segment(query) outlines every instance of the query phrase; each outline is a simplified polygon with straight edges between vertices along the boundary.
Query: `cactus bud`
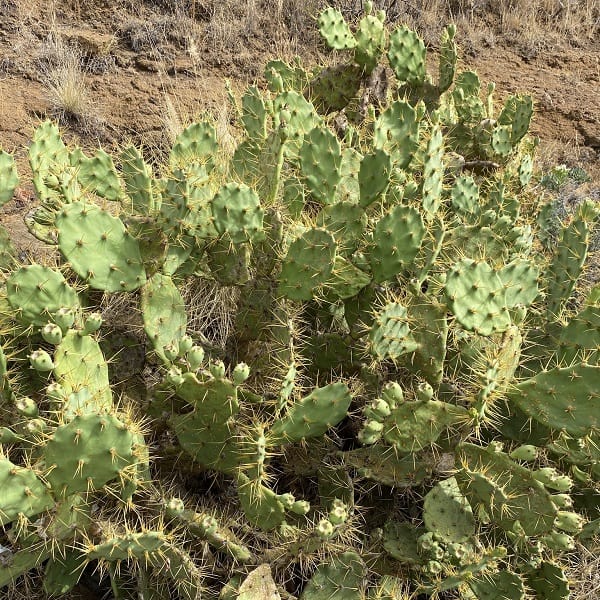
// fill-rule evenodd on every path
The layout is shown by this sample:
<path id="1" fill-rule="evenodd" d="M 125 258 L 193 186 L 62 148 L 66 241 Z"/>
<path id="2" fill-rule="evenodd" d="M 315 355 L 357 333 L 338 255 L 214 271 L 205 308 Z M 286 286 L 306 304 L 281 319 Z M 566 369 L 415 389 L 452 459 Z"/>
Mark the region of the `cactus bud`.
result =
<path id="1" fill-rule="evenodd" d="M 75 315 L 72 309 L 67 307 L 63 307 L 58 310 L 53 316 L 54 321 L 62 330 L 63 334 L 73 327 L 75 320 Z"/>
<path id="2" fill-rule="evenodd" d="M 173 365 L 169 370 L 166 376 L 166 379 L 169 384 L 174 386 L 178 386 L 182 384 L 184 380 L 182 374 L 181 369 Z"/>
<path id="3" fill-rule="evenodd" d="M 552 502 L 559 508 L 571 508 L 573 505 L 573 501 L 570 495 L 562 493 L 552 495 Z"/>
<path id="4" fill-rule="evenodd" d="M 218 521 L 212 516 L 208 515 L 203 517 L 201 521 L 200 525 L 205 535 L 212 535 L 217 531 L 218 527 Z"/>
<path id="5" fill-rule="evenodd" d="M 338 525 L 343 523 L 347 520 L 348 516 L 348 511 L 346 506 L 340 499 L 335 499 L 332 508 L 329 513 L 328 516 L 329 521 L 334 525 Z"/>
<path id="6" fill-rule="evenodd" d="M 391 414 L 391 410 L 389 404 L 384 400 L 380 398 L 376 398 L 368 407 L 365 408 L 364 413 L 367 418 L 371 420 L 382 421 Z"/>
<path id="7" fill-rule="evenodd" d="M 163 352 L 166 359 L 171 362 L 177 358 L 179 354 L 179 348 L 177 342 L 170 342 L 163 347 Z"/>
<path id="8" fill-rule="evenodd" d="M 520 446 L 512 451 L 509 456 L 514 460 L 525 461 L 532 461 L 536 460 L 537 456 L 537 447 L 529 444 L 525 444 Z"/>
<path id="9" fill-rule="evenodd" d="M 194 342 L 192 338 L 188 335 L 184 335 L 179 341 L 179 356 L 183 356 L 194 346 Z"/>
<path id="10" fill-rule="evenodd" d="M 570 490 L 574 482 L 567 476 L 560 473 L 555 469 L 551 467 L 546 467 L 533 472 L 532 474 L 534 478 L 542 483 L 549 488 L 561 492 L 566 492 Z"/>
<path id="11" fill-rule="evenodd" d="M 550 533 L 541 537 L 541 541 L 548 549 L 556 551 L 573 550 L 575 547 L 575 542 L 573 537 L 567 534 L 555 532 Z"/>
<path id="12" fill-rule="evenodd" d="M 46 351 L 42 350 L 36 350 L 30 354 L 29 358 L 31 366 L 36 370 L 40 372 L 48 372 L 54 370 L 54 364 L 51 357 Z"/>
<path id="13" fill-rule="evenodd" d="M 554 523 L 557 528 L 570 533 L 576 533 L 580 532 L 586 520 L 583 517 L 576 513 L 565 511 L 559 511 Z"/>
<path id="14" fill-rule="evenodd" d="M 240 385 L 247 380 L 250 374 L 250 369 L 248 365 L 244 363 L 238 363 L 234 369 L 232 375 L 232 380 L 235 385 Z"/>
<path id="15" fill-rule="evenodd" d="M 47 323 L 41 330 L 41 334 L 43 338 L 47 343 L 55 345 L 59 344 L 62 340 L 63 335 L 62 331 L 60 327 L 54 323 Z"/>
<path id="16" fill-rule="evenodd" d="M 174 497 L 164 502 L 165 511 L 168 517 L 173 518 L 177 516 L 182 514 L 185 509 L 184 503 L 182 499 Z"/>
<path id="17" fill-rule="evenodd" d="M 201 365 L 205 354 L 204 350 L 201 346 L 195 345 L 188 350 L 186 354 L 186 360 L 191 371 L 196 371 Z"/>
<path id="18" fill-rule="evenodd" d="M 316 528 L 316 533 L 322 540 L 326 540 L 332 537 L 334 532 L 334 525 L 330 521 L 326 519 L 322 519 L 318 524 Z"/>
<path id="19" fill-rule="evenodd" d="M 404 400 L 404 398 L 402 389 L 397 382 L 388 382 L 383 388 L 382 393 L 382 397 L 388 404 L 391 409 L 395 409 L 396 405 L 402 403 Z"/>
<path id="20" fill-rule="evenodd" d="M 302 516 L 307 514 L 310 510 L 310 503 L 305 500 L 300 500 L 294 502 L 290 508 L 290 511 L 295 514 Z"/>
<path id="21" fill-rule="evenodd" d="M 278 501 L 287 509 L 291 509 L 295 501 L 295 500 L 294 496 L 290 493 L 286 493 L 277 496 Z"/>
<path id="22" fill-rule="evenodd" d="M 22 397 L 17 400 L 15 404 L 16 409 L 20 415 L 29 418 L 36 418 L 39 414 L 39 409 L 37 405 L 32 398 L 28 397 Z"/>
<path id="23" fill-rule="evenodd" d="M 422 382 L 418 384 L 416 392 L 416 396 L 418 400 L 423 402 L 432 400 L 434 391 L 431 385 L 427 382 Z"/>
<path id="24" fill-rule="evenodd" d="M 225 375 L 225 366 L 222 360 L 216 360 L 218 361 L 211 362 L 209 366 L 209 370 L 212 376 L 216 379 L 223 379 Z"/>
<path id="25" fill-rule="evenodd" d="M 60 404 L 65 401 L 67 395 L 62 385 L 56 382 L 52 382 L 47 386 L 46 391 L 46 396 L 50 402 Z"/>
<path id="26" fill-rule="evenodd" d="M 80 333 L 83 335 L 89 335 L 97 331 L 101 327 L 103 320 L 101 314 L 97 312 L 89 314 L 85 320 L 82 332 Z"/>

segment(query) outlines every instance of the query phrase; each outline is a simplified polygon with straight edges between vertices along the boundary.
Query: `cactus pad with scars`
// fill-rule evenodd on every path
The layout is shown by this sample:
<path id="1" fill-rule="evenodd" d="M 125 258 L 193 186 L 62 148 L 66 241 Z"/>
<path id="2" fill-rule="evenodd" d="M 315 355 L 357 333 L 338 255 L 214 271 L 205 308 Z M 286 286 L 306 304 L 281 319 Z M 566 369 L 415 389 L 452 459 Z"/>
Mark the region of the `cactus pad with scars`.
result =
<path id="1" fill-rule="evenodd" d="M 405 354 L 413 352 L 418 348 L 418 344 L 413 336 L 409 327 L 406 308 L 400 304 L 392 302 L 386 305 L 382 310 L 377 313 L 369 335 L 370 352 L 379 360 L 383 360 L 387 358 L 395 359 Z"/>
<path id="2" fill-rule="evenodd" d="M 356 552 L 348 551 L 333 557 L 331 562 L 319 565 L 301 595 L 299 600 L 321 600 L 325 598 L 334 598 L 338 600 L 359 600 L 363 597 L 362 590 L 366 568 L 364 562 Z"/>
<path id="3" fill-rule="evenodd" d="M 452 542 L 459 543 L 467 541 L 475 535 L 475 521 L 471 507 L 466 499 L 462 494 L 454 477 L 439 482 L 426 496 L 424 502 L 423 519 L 428 530 L 432 532 L 443 541 L 448 543 Z"/>

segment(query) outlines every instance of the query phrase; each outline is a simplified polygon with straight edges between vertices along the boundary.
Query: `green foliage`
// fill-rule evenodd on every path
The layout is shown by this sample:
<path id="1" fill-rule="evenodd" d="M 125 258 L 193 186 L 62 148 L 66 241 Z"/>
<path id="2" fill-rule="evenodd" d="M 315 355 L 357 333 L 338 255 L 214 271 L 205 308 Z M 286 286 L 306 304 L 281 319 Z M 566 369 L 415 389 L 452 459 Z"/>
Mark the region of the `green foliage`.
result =
<path id="1" fill-rule="evenodd" d="M 326 43 L 339 52 L 337 66 L 306 70 L 300 62 L 272 61 L 267 67 L 268 91 L 252 86 L 243 94 L 238 112 L 241 136 L 230 159 L 209 119 L 191 125 L 176 138 L 167 164 L 152 170 L 141 151 L 130 145 L 115 159 L 101 149 L 91 157 L 64 144 L 54 123 L 42 123 L 28 150 L 39 205 L 26 221 L 33 234 L 55 248 L 55 266 L 18 264 L 8 244 L 2 259 L 0 385 L 0 523 L 3 527 L 0 585 L 43 566 L 45 591 L 57 597 L 70 591 L 89 564 L 107 576 L 116 595 L 187 600 L 206 598 L 397 599 L 405 592 L 434 598 L 450 591 L 468 599 L 568 598 L 565 554 L 598 532 L 599 430 L 598 291 L 582 296 L 581 283 L 599 210 L 591 199 L 583 202 L 552 240 L 552 214 L 536 214 L 529 197 L 535 144 L 527 135 L 533 108 L 530 96 L 509 96 L 496 115 L 490 84 L 485 97 L 475 72 L 458 72 L 454 26 L 443 31 L 437 84 L 429 77 L 425 43 L 404 25 L 391 30 L 370 4 L 354 29 L 334 7 L 322 12 L 318 25 Z M 12 155 L 1 152 L 0 204 L 11 199 L 18 179 Z M 396 74 L 377 97 L 373 96 L 379 65 Z M 135 347 L 141 351 L 131 375 Z"/>

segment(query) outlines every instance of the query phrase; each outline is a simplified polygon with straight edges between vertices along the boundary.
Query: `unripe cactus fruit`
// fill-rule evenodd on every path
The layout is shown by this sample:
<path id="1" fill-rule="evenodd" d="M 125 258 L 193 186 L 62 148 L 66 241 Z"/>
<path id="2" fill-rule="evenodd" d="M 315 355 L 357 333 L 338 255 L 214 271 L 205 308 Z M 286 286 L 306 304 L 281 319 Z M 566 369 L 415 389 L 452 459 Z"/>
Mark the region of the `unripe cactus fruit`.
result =
<path id="1" fill-rule="evenodd" d="M 29 358 L 31 366 L 36 370 L 40 372 L 48 372 L 54 370 L 54 364 L 51 357 L 46 351 L 42 350 L 36 350 L 31 353 Z"/>
<path id="2" fill-rule="evenodd" d="M 325 540 L 329 539 L 333 536 L 334 532 L 334 525 L 327 519 L 321 519 L 317 525 L 316 529 L 316 533 L 321 539 Z"/>
<path id="3" fill-rule="evenodd" d="M 41 334 L 43 338 L 47 343 L 55 345 L 59 344 L 62 341 L 63 333 L 60 327 L 54 323 L 47 323 L 41 330 Z"/>
<path id="4" fill-rule="evenodd" d="M 305 500 L 297 500 L 291 505 L 290 510 L 293 513 L 302 516 L 307 514 L 310 510 L 310 503 Z"/>
<path id="5" fill-rule="evenodd" d="M 234 369 L 232 375 L 232 380 L 235 385 L 240 385 L 249 378 L 250 373 L 250 369 L 248 365 L 244 363 L 238 363 Z"/>
<path id="6" fill-rule="evenodd" d="M 164 346 L 163 351 L 165 358 L 169 361 L 174 361 L 179 355 L 179 349 L 178 345 L 176 341 L 173 341 L 168 343 Z"/>
<path id="7" fill-rule="evenodd" d="M 579 533 L 585 523 L 585 519 L 577 513 L 565 511 L 559 511 L 555 520 L 555 526 L 560 529 L 569 533 Z"/>
<path id="8" fill-rule="evenodd" d="M 223 361 L 219 360 L 209 363 L 209 370 L 212 376 L 216 379 L 223 379 L 225 376 L 225 372 L 226 370 Z"/>
<path id="9" fill-rule="evenodd" d="M 63 334 L 74 325 L 75 319 L 75 315 L 74 311 L 70 308 L 66 307 L 61 307 L 53 316 L 54 322 L 62 329 Z"/>
<path id="10" fill-rule="evenodd" d="M 183 356 L 191 350 L 194 345 L 193 339 L 189 335 L 185 335 L 181 337 L 178 343 L 179 345 L 179 356 Z"/>
<path id="11" fill-rule="evenodd" d="M 195 345 L 191 347 L 186 354 L 186 358 L 190 371 L 196 371 L 200 367 L 203 361 L 205 354 L 204 349 L 200 346 Z"/>
<path id="12" fill-rule="evenodd" d="M 184 383 L 184 379 L 180 367 L 172 366 L 169 370 L 166 377 L 167 381 L 170 385 L 176 386 L 176 387 Z"/>
<path id="13" fill-rule="evenodd" d="M 83 330 L 82 331 L 83 335 L 89 335 L 97 331 L 101 327 L 103 322 L 102 315 L 97 312 L 88 314 L 84 322 Z"/>
<path id="14" fill-rule="evenodd" d="M 536 460 L 537 456 L 537 447 L 529 444 L 525 444 L 520 446 L 512 451 L 509 455 L 513 460 L 526 461 L 532 461 Z"/>
<path id="15" fill-rule="evenodd" d="M 39 414 L 39 409 L 37 405 L 33 399 L 29 397 L 23 397 L 16 400 L 15 407 L 19 413 L 21 415 L 28 418 L 36 418 Z"/>

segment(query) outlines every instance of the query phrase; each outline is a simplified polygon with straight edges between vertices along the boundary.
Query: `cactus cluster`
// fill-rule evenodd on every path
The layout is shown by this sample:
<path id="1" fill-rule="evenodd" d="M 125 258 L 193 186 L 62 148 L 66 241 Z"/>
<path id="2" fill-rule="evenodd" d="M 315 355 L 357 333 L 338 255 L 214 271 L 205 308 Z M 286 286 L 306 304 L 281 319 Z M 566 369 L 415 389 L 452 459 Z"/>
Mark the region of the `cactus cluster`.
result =
<path id="1" fill-rule="evenodd" d="M 599 292 L 579 286 L 599 205 L 587 200 L 563 227 L 554 248 L 546 249 L 530 183 L 536 142 L 527 135 L 533 108 L 530 96 L 510 96 L 496 108 L 491 84 L 483 96 L 477 74 L 459 70 L 454 26 L 447 27 L 440 44 L 439 75 L 430 77 L 425 43 L 404 25 L 389 30 L 384 13 L 372 14 L 370 4 L 355 28 L 331 7 L 319 16 L 320 33 L 341 62 L 331 67 L 307 69 L 299 62 L 270 61 L 265 70 L 268 90 L 251 87 L 234 103 L 240 135 L 233 156 L 226 155 L 209 120 L 190 125 L 176 139 L 166 165 L 156 171 L 132 145 L 114 157 L 99 149 L 93 157 L 64 143 L 56 126 L 47 121 L 36 130 L 28 152 L 39 204 L 25 219 L 31 233 L 52 247 L 59 258 L 52 265 L 20 264 L 7 241 L 2 254 L 0 385 L 0 545 L 0 586 L 9 585 L 33 569 L 43 570 L 43 588 L 52 597 L 70 593 L 85 572 L 96 572 L 117 598 L 359 600 L 427 597 L 568 599 L 565 554 L 600 533 Z M 199 279 L 238 290 L 234 323 L 223 345 L 210 344 L 208 331 L 195 330 L 184 290 Z M 146 350 L 139 377 L 123 380 L 122 324 L 111 319 L 106 305 L 125 297 L 139 318 L 128 339 Z M 0 152 L 0 205 L 10 200 L 19 181 L 12 155 Z"/>

